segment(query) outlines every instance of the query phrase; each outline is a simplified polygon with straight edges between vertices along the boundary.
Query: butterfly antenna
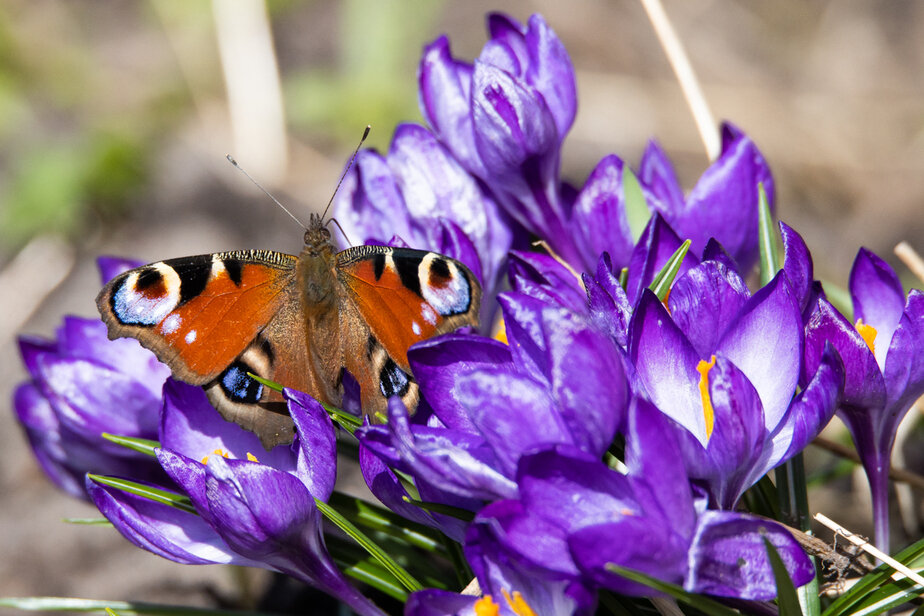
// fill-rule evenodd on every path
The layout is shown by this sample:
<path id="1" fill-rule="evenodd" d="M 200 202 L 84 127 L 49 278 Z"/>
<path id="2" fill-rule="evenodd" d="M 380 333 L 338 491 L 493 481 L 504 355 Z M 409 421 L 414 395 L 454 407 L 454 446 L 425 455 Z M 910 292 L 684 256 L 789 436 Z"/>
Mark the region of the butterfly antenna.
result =
<path id="1" fill-rule="evenodd" d="M 365 128 L 362 136 L 352 155 L 346 168 L 343 172 L 339 181 L 326 207 L 321 216 L 322 221 L 325 218 L 327 213 L 330 208 L 335 197 L 347 175 L 351 169 L 358 154 L 359 150 L 368 136 L 371 130 L 371 125 L 367 125 Z"/>
<path id="2" fill-rule="evenodd" d="M 245 170 L 237 162 L 229 153 L 226 157 L 231 164 L 240 171 L 258 188 L 263 192 L 278 206 L 292 218 L 296 222 L 305 229 L 308 229 L 303 223 L 265 188 L 258 182 Z"/>
<path id="3" fill-rule="evenodd" d="M 338 228 L 340 232 L 343 236 L 349 246 L 353 246 L 354 245 L 339 222 L 336 218 L 331 218 L 329 221 L 335 224 Z"/>

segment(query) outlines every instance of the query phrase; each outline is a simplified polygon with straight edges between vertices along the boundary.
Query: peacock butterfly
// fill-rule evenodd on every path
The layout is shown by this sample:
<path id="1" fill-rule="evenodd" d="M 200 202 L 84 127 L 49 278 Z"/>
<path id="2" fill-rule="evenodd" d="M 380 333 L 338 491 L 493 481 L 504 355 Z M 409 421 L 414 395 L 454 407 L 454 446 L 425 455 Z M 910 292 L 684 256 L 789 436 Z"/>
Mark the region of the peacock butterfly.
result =
<path id="1" fill-rule="evenodd" d="M 358 382 L 364 415 L 384 414 L 389 397 L 399 396 L 412 411 L 417 405 L 419 392 L 408 365 L 407 350 L 415 342 L 465 326 L 476 326 L 482 293 L 478 281 L 464 264 L 434 252 L 371 245 L 355 246 L 338 253 L 320 216 L 313 214 L 304 236 L 305 245 L 299 257 L 266 250 L 235 251 L 165 260 L 128 271 L 111 280 L 97 296 L 97 305 L 111 338 L 134 337 L 171 368 L 176 379 L 204 387 L 209 399 L 222 416 L 257 434 L 267 449 L 293 439 L 293 425 L 281 395 L 251 377 L 248 372 L 299 390 L 336 407 L 342 403 L 344 370 Z"/>

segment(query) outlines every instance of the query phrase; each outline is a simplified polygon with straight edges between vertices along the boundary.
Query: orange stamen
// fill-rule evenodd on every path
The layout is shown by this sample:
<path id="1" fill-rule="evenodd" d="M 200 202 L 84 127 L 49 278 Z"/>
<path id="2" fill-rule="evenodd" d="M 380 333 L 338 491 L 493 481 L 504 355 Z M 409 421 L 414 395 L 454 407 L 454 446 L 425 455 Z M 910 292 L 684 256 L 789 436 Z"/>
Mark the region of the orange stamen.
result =
<path id="1" fill-rule="evenodd" d="M 710 361 L 700 360 L 696 368 L 700 375 L 699 389 L 703 407 L 707 440 L 710 438 L 714 427 L 714 410 L 709 391 L 709 373 L 716 363 L 716 356 L 712 355 Z"/>
<path id="2" fill-rule="evenodd" d="M 869 348 L 871 352 L 875 353 L 875 339 L 878 333 L 875 328 L 863 322 L 862 318 L 856 320 L 855 327 Z"/>
<path id="3" fill-rule="evenodd" d="M 474 611 L 477 616 L 499 616 L 500 612 L 499 606 L 495 603 L 490 595 L 486 595 L 476 601 L 474 605 Z"/>
<path id="4" fill-rule="evenodd" d="M 536 614 L 518 591 L 514 591 L 512 598 L 505 588 L 502 591 L 510 609 L 518 616 L 536 616 Z"/>

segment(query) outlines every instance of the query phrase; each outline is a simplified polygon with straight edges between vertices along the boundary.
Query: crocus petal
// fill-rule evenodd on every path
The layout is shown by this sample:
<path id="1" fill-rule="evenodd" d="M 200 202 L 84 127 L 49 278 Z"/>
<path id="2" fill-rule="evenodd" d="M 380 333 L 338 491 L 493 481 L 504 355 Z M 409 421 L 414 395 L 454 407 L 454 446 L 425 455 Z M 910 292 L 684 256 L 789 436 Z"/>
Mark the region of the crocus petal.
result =
<path id="1" fill-rule="evenodd" d="M 188 495 L 192 504 L 201 517 L 211 524 L 212 517 L 207 496 L 206 479 L 207 473 L 205 463 L 196 460 L 160 447 L 156 452 L 157 460 L 172 481 L 178 485 L 184 493 Z"/>
<path id="2" fill-rule="evenodd" d="M 545 381 L 548 371 L 547 345 L 542 328 L 543 311 L 549 304 L 523 293 L 517 292 L 507 292 L 500 295 L 498 299 L 503 313 L 507 340 L 515 365 L 523 372 L 538 381 Z"/>
<path id="3" fill-rule="evenodd" d="M 819 295 L 815 300 L 805 327 L 806 341 L 801 380 L 804 384 L 819 366 L 826 342 L 830 342 L 842 360 L 845 370 L 844 403 L 857 408 L 882 408 L 886 401 L 885 382 L 875 357 L 863 339 L 851 323 L 832 306 L 823 296 Z"/>
<path id="4" fill-rule="evenodd" d="M 458 388 L 459 399 L 468 409 L 473 422 L 492 448 L 496 457 L 499 470 L 507 476 L 513 477 L 519 457 L 533 449 L 561 443 L 573 444 L 573 436 L 542 386 L 526 376 L 512 375 L 506 372 L 484 368 L 460 380 Z"/>
<path id="5" fill-rule="evenodd" d="M 543 98 L 519 83 L 508 73 L 494 66 L 476 61 L 472 78 L 472 113 L 475 131 L 475 142 L 482 160 L 492 175 L 502 176 L 519 170 L 528 158 L 555 150 L 560 142 L 554 119 Z"/>
<path id="6" fill-rule="evenodd" d="M 681 246 L 682 241 L 674 231 L 660 215 L 654 214 L 636 245 L 628 266 L 628 284 L 626 290 L 631 304 L 635 304 L 641 295 L 643 290 L 648 287 L 673 254 Z M 677 278 L 697 264 L 698 260 L 694 255 L 688 252 L 677 274 Z"/>
<path id="7" fill-rule="evenodd" d="M 514 290 L 544 301 L 566 307 L 579 312 L 583 310 L 586 302 L 586 295 L 573 271 L 568 269 L 557 259 L 545 254 L 514 251 L 510 254 L 509 273 L 511 286 Z"/>
<path id="8" fill-rule="evenodd" d="M 666 536 L 666 531 L 653 520 L 630 515 L 623 517 L 617 521 L 585 527 L 569 536 L 568 541 L 573 558 L 583 573 L 599 585 L 621 594 L 637 596 L 650 596 L 656 593 L 651 588 L 630 581 L 609 570 L 609 564 L 625 567 L 648 574 L 670 583 L 681 583 L 686 570 L 686 546 L 675 542 Z"/>
<path id="9" fill-rule="evenodd" d="M 411 594 L 405 603 L 404 616 L 476 616 L 474 604 L 480 598 L 475 596 L 461 594 L 434 588 L 429 588 Z"/>
<path id="10" fill-rule="evenodd" d="M 718 508 L 732 509 L 746 488 L 752 466 L 760 459 L 766 434 L 763 409 L 757 392 L 742 372 L 724 356 L 718 355 L 714 366 L 709 373 L 710 398 L 713 409 L 714 424 L 712 433 L 705 448 L 697 441 L 690 437 L 681 439 L 686 467 L 690 477 L 706 481 L 712 500 Z"/>
<path id="11" fill-rule="evenodd" d="M 783 269 L 798 301 L 800 310 L 805 311 L 811 297 L 811 289 L 814 276 L 812 258 L 802 237 L 789 226 L 780 221 L 779 225 L 785 254 L 784 258 Z"/>
<path id="12" fill-rule="evenodd" d="M 670 160 L 657 141 L 652 139 L 648 143 L 639 164 L 638 175 L 641 182 L 646 185 L 663 205 L 657 209 L 665 211 L 679 211 L 684 205 L 684 196 L 673 166 Z"/>
<path id="13" fill-rule="evenodd" d="M 255 456 L 263 463 L 282 470 L 295 471 L 296 455 L 290 445 L 281 445 L 270 451 L 265 450 L 256 435 L 224 419 L 211 405 L 202 389 L 169 378 L 164 388 L 164 403 L 159 434 L 159 439 L 162 447 L 194 460 L 201 460 L 216 453 L 238 459 L 247 459 L 248 454 Z"/>
<path id="14" fill-rule="evenodd" d="M 699 253 L 710 237 L 715 237 L 729 252 L 743 269 L 748 269 L 755 261 L 757 254 L 758 184 L 763 183 L 769 202 L 773 207 L 773 184 L 768 165 L 753 142 L 737 129 L 726 124 L 723 128 L 723 150 L 719 158 L 707 169 L 688 196 L 684 209 L 671 215 L 665 213 L 672 227 L 682 236 L 693 240 L 693 250 Z"/>
<path id="15" fill-rule="evenodd" d="M 905 295 L 902 285 L 894 271 L 886 262 L 869 250 L 862 248 L 855 259 L 850 275 L 849 286 L 853 302 L 855 319 L 862 319 L 864 323 L 875 328 L 876 332 L 875 345 L 875 355 L 880 368 L 884 367 L 893 334 L 903 313 L 905 301 Z"/>
<path id="16" fill-rule="evenodd" d="M 530 58 L 525 75 L 527 82 L 539 91 L 555 120 L 559 137 L 563 139 L 573 123 L 577 106 L 575 72 L 568 53 L 561 41 L 538 13 L 529 18 L 525 36 L 526 48 Z"/>
<path id="17" fill-rule="evenodd" d="M 724 511 L 707 511 L 701 516 L 690 554 L 690 566 L 684 586 L 688 591 L 755 600 L 769 600 L 777 597 L 776 585 L 764 542 L 765 537 L 774 546 L 796 586 L 802 586 L 814 578 L 815 571 L 811 561 L 793 537 L 780 525 L 770 520 Z"/>
<path id="18" fill-rule="evenodd" d="M 297 441 L 301 454 L 298 458 L 298 470 L 295 474 L 303 483 L 313 497 L 326 502 L 333 491 L 337 473 L 336 436 L 331 418 L 320 403 L 315 399 L 300 391 L 287 388 L 283 390 L 289 412 L 295 424 L 298 436 Z M 288 467 L 263 462 L 280 470 L 289 470 Z"/>
<path id="19" fill-rule="evenodd" d="M 924 293 L 913 288 L 908 295 L 905 310 L 894 333 L 885 363 L 884 376 L 891 408 L 898 410 L 910 407 L 913 402 L 924 393 L 924 355 L 920 352 L 924 345 Z M 891 419 L 896 427 L 901 417 L 893 417 Z"/>
<path id="20" fill-rule="evenodd" d="M 143 266 L 144 262 L 132 259 L 113 256 L 101 256 L 97 258 L 97 266 L 99 270 L 101 279 L 101 284 L 105 284 L 118 275 L 128 270 Z"/>
<path id="21" fill-rule="evenodd" d="M 814 376 L 807 386 L 797 395 L 783 419 L 771 436 L 772 446 L 763 464 L 755 467 L 752 473 L 752 481 L 756 481 L 764 474 L 803 450 L 821 431 L 828 423 L 836 411 L 844 381 L 844 366 L 832 345 L 826 344 L 822 359 Z"/>
<path id="22" fill-rule="evenodd" d="M 262 564 L 233 552 L 216 532 L 200 517 L 154 501 L 109 487 L 100 485 L 87 478 L 86 488 L 89 495 L 101 512 L 116 528 L 119 532 L 135 545 L 167 559 L 186 564 L 235 564 L 245 566 L 260 566 Z"/>
<path id="23" fill-rule="evenodd" d="M 572 226 L 584 237 L 580 245 L 584 263 L 590 265 L 595 264 L 601 252 L 608 251 L 617 264 L 627 264 L 632 254 L 634 243 L 626 212 L 624 190 L 622 180 L 624 162 L 614 154 L 603 158 L 591 173 L 576 200 L 572 212 Z"/>
<path id="24" fill-rule="evenodd" d="M 652 402 L 669 417 L 684 427 L 705 446 L 707 442 L 706 425 L 701 397 L 698 387 L 699 377 L 696 367 L 701 358 L 677 326 L 655 295 L 646 288 L 634 313 L 629 332 L 629 356 L 631 364 L 635 366 L 639 378 Z"/>
<path id="25" fill-rule="evenodd" d="M 718 345 L 717 350 L 725 354 L 748 378 L 759 394 L 763 407 L 767 427 L 770 431 L 778 424 L 789 405 L 799 378 L 803 346 L 803 328 L 800 309 L 782 271 L 767 285 L 754 294 L 743 308 Z"/>
<path id="26" fill-rule="evenodd" d="M 485 169 L 477 150 L 470 109 L 470 97 L 473 68 L 471 64 L 457 61 L 452 58 L 447 37 L 441 36 L 424 49 L 418 73 L 419 89 L 419 104 L 421 112 L 440 140 L 447 144 L 455 156 L 473 174 L 480 177 L 485 176 Z"/>
<path id="27" fill-rule="evenodd" d="M 705 261 L 677 279 L 671 289 L 668 301 L 669 310 L 674 321 L 694 347 L 701 358 L 709 358 L 717 348 L 719 340 L 737 316 L 750 296 L 746 285 L 737 272 L 716 261 Z"/>
<path id="28" fill-rule="evenodd" d="M 593 323 L 612 338 L 621 348 L 625 348 L 628 340 L 628 327 L 632 312 L 627 296 L 618 279 L 612 272 L 612 264 L 608 254 L 604 252 L 601 256 L 598 264 L 596 276 L 592 278 L 584 273 L 582 279 L 588 295 L 587 303 L 589 315 Z"/>
<path id="29" fill-rule="evenodd" d="M 408 352 L 409 363 L 420 387 L 422 397 L 430 402 L 435 414 L 447 428 L 474 432 L 474 427 L 466 409 L 458 400 L 456 390 L 459 375 L 467 374 L 480 367 L 508 365 L 514 371 L 509 347 L 501 342 L 488 338 L 466 334 L 450 334 L 416 343 Z"/>
<path id="30" fill-rule="evenodd" d="M 76 456 L 73 447 L 79 443 L 77 435 L 62 430 L 56 415 L 48 400 L 33 383 L 25 383 L 17 387 L 13 396 L 13 405 L 16 416 L 25 432 L 39 465 L 52 482 L 69 495 L 79 498 L 86 498 L 83 479 L 84 472 L 73 468 Z M 82 443 L 83 447 L 90 449 L 90 443 Z"/>
<path id="31" fill-rule="evenodd" d="M 498 470 L 500 466 L 493 451 L 481 436 L 460 430 L 435 429 L 422 426 L 410 426 L 406 410 L 400 400 L 393 398 L 389 403 L 389 420 L 387 426 L 369 426 L 356 431 L 360 442 L 385 461 L 409 472 L 433 485 L 441 487 L 444 491 L 466 498 L 493 500 L 515 496 L 517 490 L 515 482 Z"/>

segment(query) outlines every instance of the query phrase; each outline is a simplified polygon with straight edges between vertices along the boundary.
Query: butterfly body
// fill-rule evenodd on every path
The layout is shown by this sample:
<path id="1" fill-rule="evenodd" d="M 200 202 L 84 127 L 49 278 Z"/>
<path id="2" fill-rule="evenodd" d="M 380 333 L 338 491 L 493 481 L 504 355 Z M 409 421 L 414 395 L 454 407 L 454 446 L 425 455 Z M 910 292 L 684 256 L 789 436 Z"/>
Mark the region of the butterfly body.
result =
<path id="1" fill-rule="evenodd" d="M 389 397 L 398 395 L 411 410 L 417 406 L 418 390 L 408 366 L 407 349 L 415 342 L 465 326 L 476 326 L 481 294 L 477 280 L 463 264 L 432 252 L 380 246 L 357 246 L 338 253 L 319 217 L 313 215 L 305 235 L 305 247 L 298 257 L 271 251 L 236 251 L 161 261 L 125 272 L 106 284 L 96 301 L 111 338 L 133 336 L 171 367 L 176 378 L 204 388 L 210 400 L 223 416 L 256 433 L 266 447 L 290 441 L 294 432 L 282 396 L 248 376 L 248 372 L 305 392 L 336 407 L 342 405 L 344 370 L 358 382 L 364 415 L 384 415 Z"/>

